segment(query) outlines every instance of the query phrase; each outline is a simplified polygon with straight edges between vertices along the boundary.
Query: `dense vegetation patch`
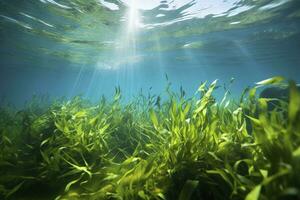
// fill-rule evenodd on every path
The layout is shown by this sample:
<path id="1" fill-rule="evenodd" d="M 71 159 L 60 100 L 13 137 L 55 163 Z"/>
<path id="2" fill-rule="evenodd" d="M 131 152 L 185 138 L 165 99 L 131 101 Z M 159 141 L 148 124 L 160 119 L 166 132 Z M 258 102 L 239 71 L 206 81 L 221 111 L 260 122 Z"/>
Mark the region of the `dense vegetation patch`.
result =
<path id="1" fill-rule="evenodd" d="M 139 96 L 131 103 L 124 105 L 120 102 L 122 92 L 117 88 L 113 101 L 107 101 L 103 98 L 98 104 L 92 104 L 78 97 L 68 101 L 57 101 L 45 108 L 34 104 L 20 111 L 2 105 L 0 111 L 0 199 L 35 200 L 51 199 L 62 200 L 100 200 L 104 199 L 133 200 L 137 199 L 144 200 L 188 200 L 195 199 L 199 200 L 244 199 L 248 200 L 287 199 L 300 199 L 300 94 L 293 82 L 289 82 L 289 100 L 257 98 L 256 87 L 245 90 L 238 102 L 228 98 L 228 90 L 220 103 L 211 95 L 218 85 L 215 81 L 209 85 L 205 82 L 201 85 L 193 98 L 187 98 L 182 90 L 177 94 L 167 89 L 167 99 L 163 100 L 158 96 Z M 282 80 L 276 77 L 259 83 L 258 87 L 272 84 L 281 84 Z M 270 110 L 269 104 L 273 104 Z"/>

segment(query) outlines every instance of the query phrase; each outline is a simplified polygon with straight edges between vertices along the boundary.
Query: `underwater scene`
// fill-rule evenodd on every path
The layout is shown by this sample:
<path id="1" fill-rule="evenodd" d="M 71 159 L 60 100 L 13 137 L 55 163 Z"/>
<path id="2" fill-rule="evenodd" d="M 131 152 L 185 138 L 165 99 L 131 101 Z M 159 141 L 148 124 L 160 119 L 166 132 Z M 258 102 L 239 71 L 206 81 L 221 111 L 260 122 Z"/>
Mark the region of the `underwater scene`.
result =
<path id="1" fill-rule="evenodd" d="M 0 0 L 0 200 L 300 200 L 300 0 Z"/>

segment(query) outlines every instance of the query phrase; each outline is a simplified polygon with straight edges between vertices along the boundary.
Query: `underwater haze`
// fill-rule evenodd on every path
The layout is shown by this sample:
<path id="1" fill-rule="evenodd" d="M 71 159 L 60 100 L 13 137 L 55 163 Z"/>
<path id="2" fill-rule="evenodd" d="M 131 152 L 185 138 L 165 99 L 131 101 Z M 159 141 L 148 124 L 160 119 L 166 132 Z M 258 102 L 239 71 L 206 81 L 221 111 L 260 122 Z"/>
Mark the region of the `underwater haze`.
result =
<path id="1" fill-rule="evenodd" d="M 0 0 L 0 200 L 300 200 L 300 0 Z"/>
<path id="2" fill-rule="evenodd" d="M 141 90 L 148 92 L 150 88 L 153 93 L 161 94 L 166 85 L 165 73 L 175 89 L 181 86 L 192 95 L 202 81 L 218 79 L 226 84 L 234 77 L 237 83 L 232 86 L 232 93 L 239 94 L 245 87 L 272 76 L 280 76 L 298 81 L 300 76 L 300 33 L 300 3 L 296 0 L 262 0 L 258 1 L 234 0 L 193 1 L 185 0 L 166 1 L 150 0 L 89 0 L 85 1 L 75 0 L 34 0 L 27 1 L 17 0 L 0 0 L 0 89 L 1 99 L 21 106 L 34 95 L 48 95 L 55 98 L 63 96 L 67 98 L 78 95 L 82 95 L 92 100 L 97 100 L 103 95 L 111 97 L 116 86 L 120 86 L 125 99 L 130 99 Z"/>

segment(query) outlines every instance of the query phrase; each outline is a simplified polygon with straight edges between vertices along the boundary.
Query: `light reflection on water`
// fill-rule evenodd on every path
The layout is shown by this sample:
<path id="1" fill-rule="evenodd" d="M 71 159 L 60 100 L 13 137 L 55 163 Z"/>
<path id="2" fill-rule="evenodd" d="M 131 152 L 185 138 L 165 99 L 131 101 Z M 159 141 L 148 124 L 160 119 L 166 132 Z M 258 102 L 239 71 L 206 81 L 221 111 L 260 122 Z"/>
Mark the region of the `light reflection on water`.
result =
<path id="1" fill-rule="evenodd" d="M 146 90 L 151 87 L 154 93 L 161 93 L 166 84 L 164 74 L 168 73 L 174 87 L 183 85 L 191 95 L 202 80 L 210 80 L 219 79 L 224 82 L 228 81 L 232 77 L 236 77 L 239 84 L 234 89 L 239 93 L 241 89 L 250 84 L 273 75 L 281 75 L 298 80 L 300 61 L 299 57 L 300 35 L 300 3 L 296 0 L 264 0 L 260 1 L 222 0 L 201 1 L 181 0 L 166 1 L 150 0 L 125 0 L 121 1 L 111 0 L 80 0 L 66 1 L 42 0 L 38 1 L 4 0 L 0 2 L 0 38 L 1 82 L 0 86 L 1 96 L 10 96 L 14 99 L 28 98 L 33 93 L 49 93 L 56 96 L 63 95 L 71 96 L 81 93 L 88 96 L 97 98 L 102 94 L 112 94 L 115 85 L 120 85 L 124 90 L 125 96 L 131 96 L 142 88 Z"/>
<path id="2" fill-rule="evenodd" d="M 252 27 L 260 24 L 271 23 L 273 19 L 281 18 L 287 20 L 298 22 L 299 10 L 299 4 L 297 0 L 257 1 L 224 0 L 202 1 L 179 0 L 175 1 L 130 0 L 116 1 L 97 0 L 93 1 L 66 1 L 42 0 L 34 3 L 30 2 L 17 3 L 19 0 L 11 1 L 1 1 L 0 18 L 2 34 L 8 35 L 12 32 L 17 32 L 19 40 L 25 37 L 30 37 L 24 41 L 16 41 L 17 45 L 13 46 L 12 37 L 3 41 L 7 46 L 20 50 L 19 46 L 30 51 L 40 52 L 54 59 L 66 59 L 73 63 L 94 65 L 102 59 L 104 63 L 108 63 L 103 55 L 121 48 L 129 49 L 123 42 L 128 39 L 132 40 L 140 52 L 148 51 L 177 50 L 176 39 L 188 38 L 195 35 L 200 35 L 211 32 Z M 275 28 L 270 37 L 284 37 L 289 34 L 297 34 L 300 29 L 286 30 L 280 32 L 280 28 Z M 172 37 L 174 41 L 157 48 L 157 37 L 161 40 Z M 4 46 L 3 50 L 8 52 L 12 50 Z M 130 38 L 126 36 L 127 32 L 132 32 Z M 193 40 L 183 45 L 198 42 Z M 139 36 L 134 34 L 139 28 Z M 104 65 L 104 69 L 109 68 Z"/>

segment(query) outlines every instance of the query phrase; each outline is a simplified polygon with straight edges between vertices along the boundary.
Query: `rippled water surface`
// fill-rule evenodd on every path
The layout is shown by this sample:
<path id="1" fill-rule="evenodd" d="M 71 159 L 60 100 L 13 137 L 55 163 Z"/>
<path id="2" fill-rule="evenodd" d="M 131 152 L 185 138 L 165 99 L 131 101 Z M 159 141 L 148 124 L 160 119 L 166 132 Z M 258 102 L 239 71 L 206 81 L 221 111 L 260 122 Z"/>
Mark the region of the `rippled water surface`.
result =
<path id="1" fill-rule="evenodd" d="M 162 0 L 55 0 L 0 0 L 0 96 L 18 104 L 26 100 L 34 94 L 48 94 L 55 97 L 64 96 L 68 97 L 81 94 L 95 100 L 103 94 L 108 96 L 112 94 L 116 85 L 120 85 L 125 97 L 131 97 L 141 89 L 160 93 L 166 86 L 165 75 L 166 73 L 176 89 L 182 85 L 191 95 L 202 81 L 218 79 L 222 82 L 229 82 L 232 77 L 237 80 L 232 89 L 237 95 L 245 87 L 270 76 L 279 75 L 298 81 L 300 80 L 300 4 L 299 0 Z"/>

